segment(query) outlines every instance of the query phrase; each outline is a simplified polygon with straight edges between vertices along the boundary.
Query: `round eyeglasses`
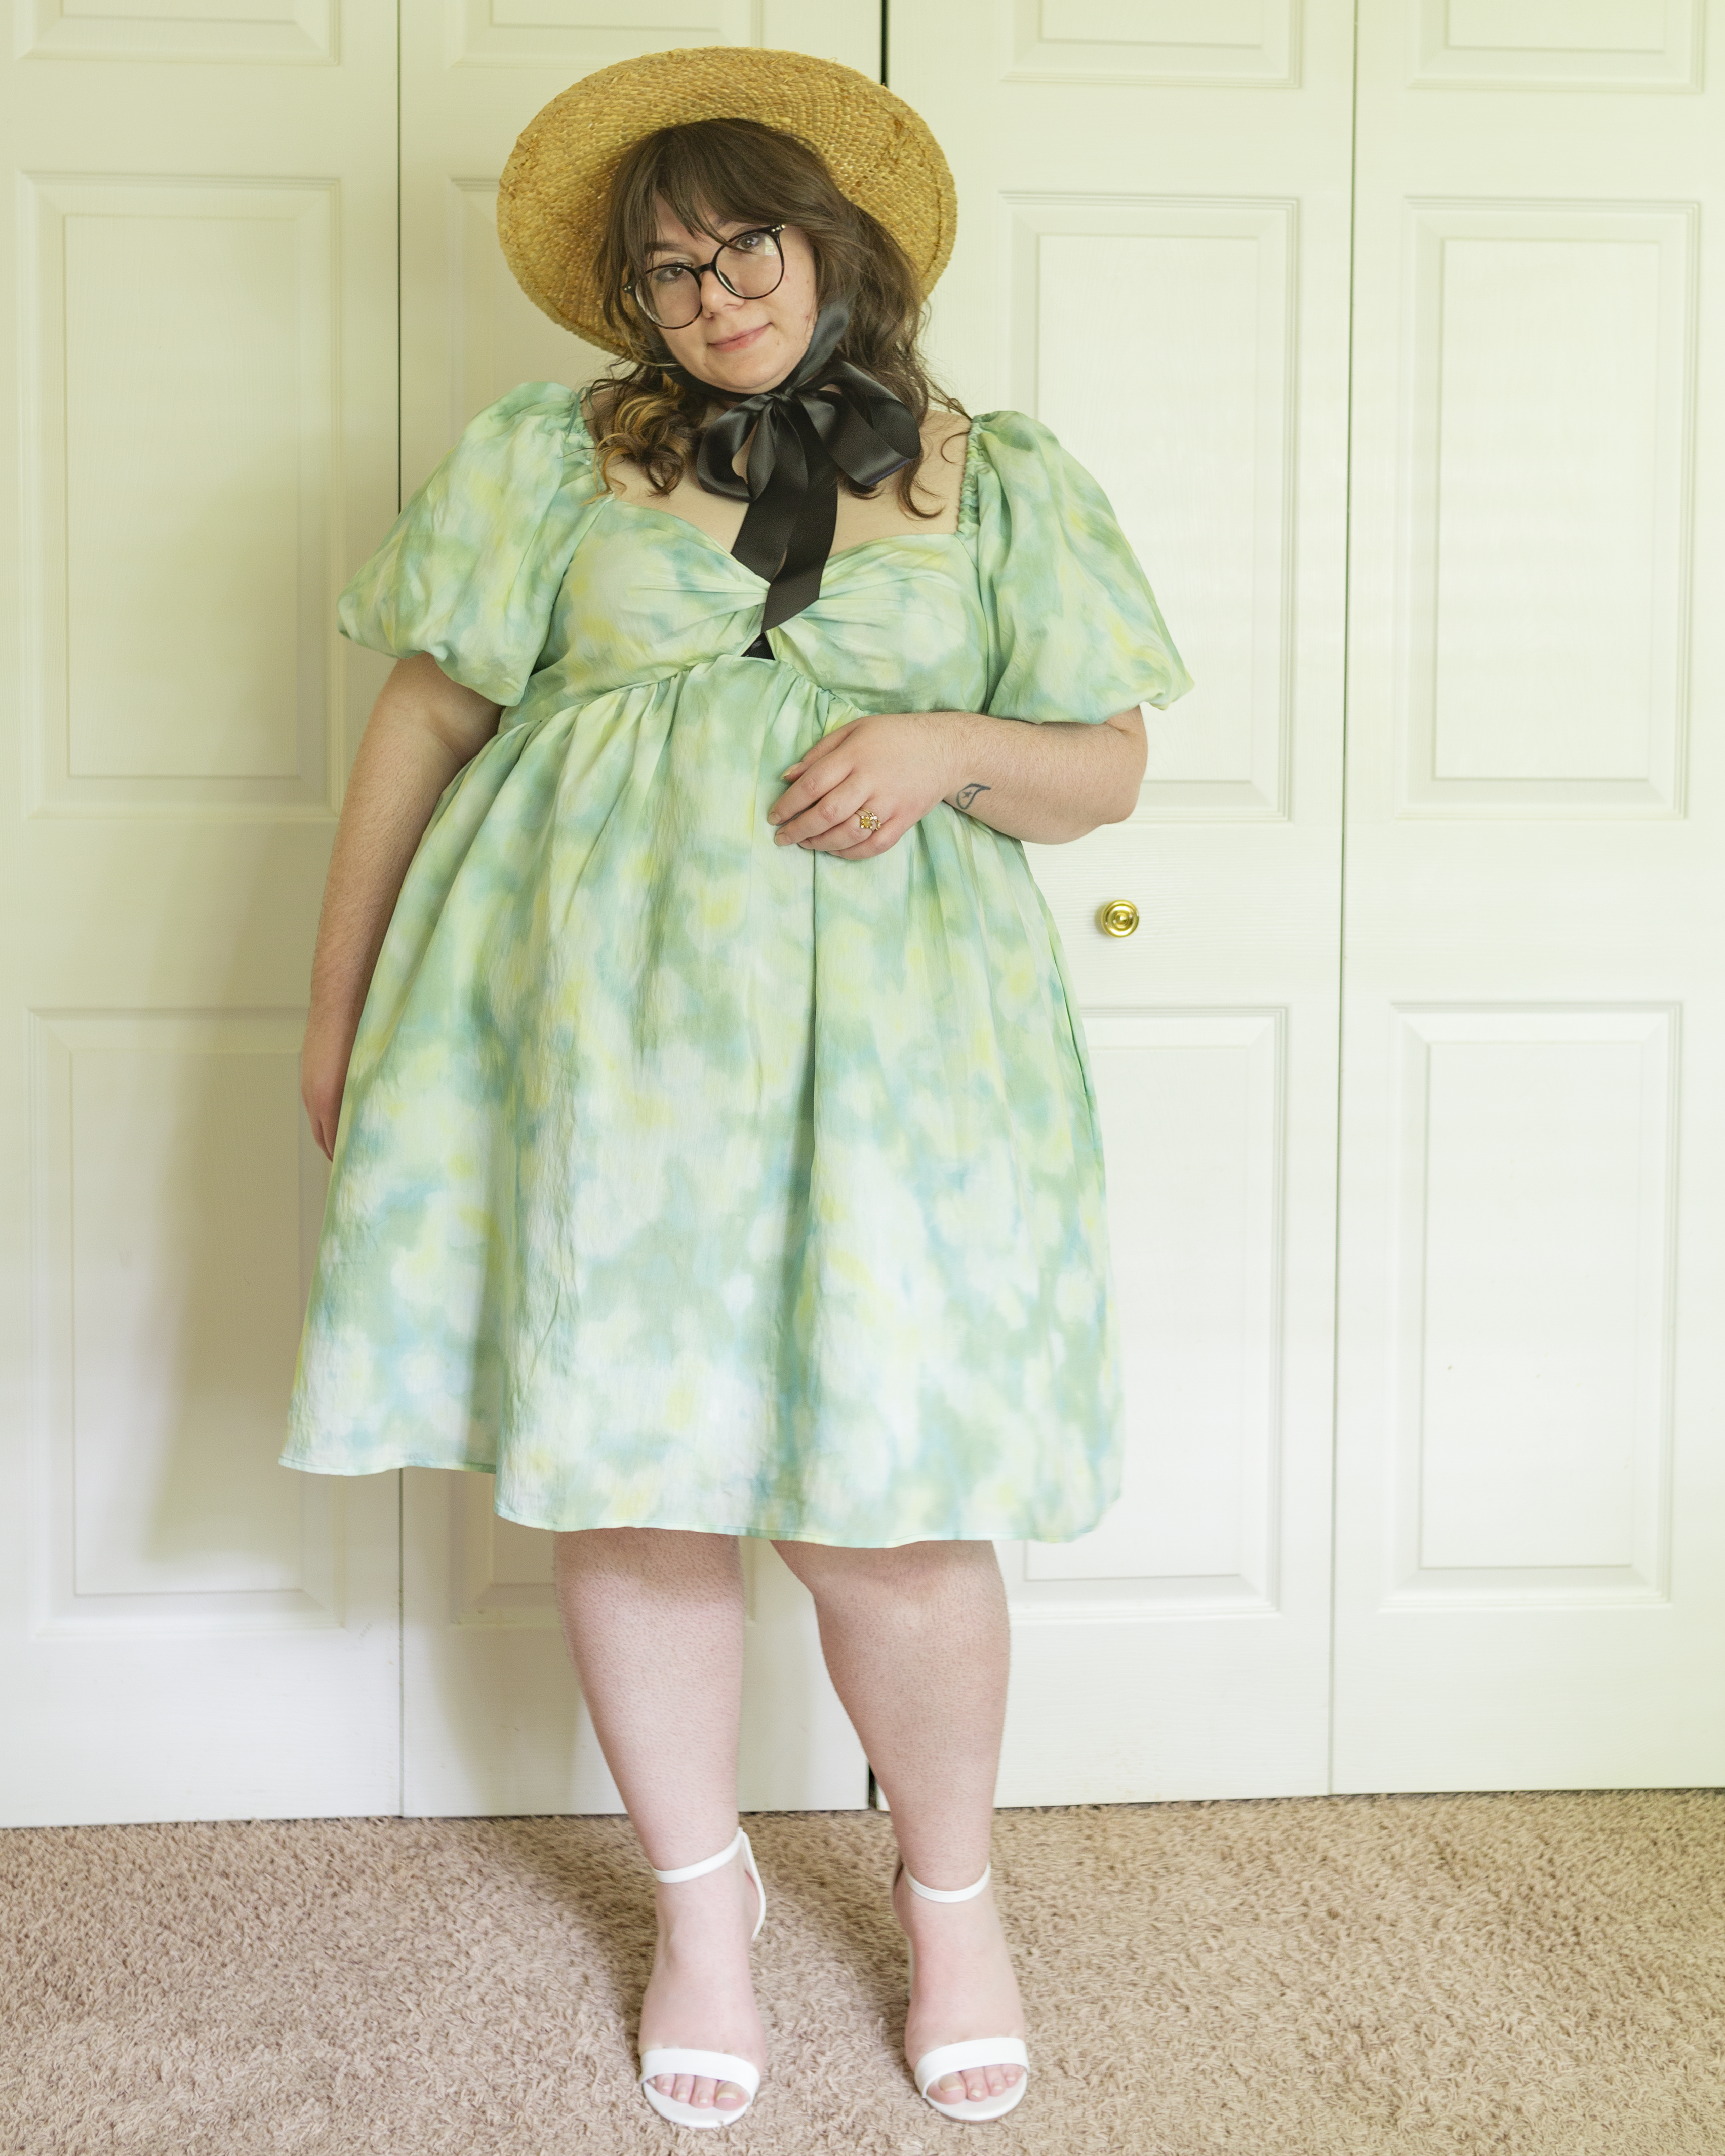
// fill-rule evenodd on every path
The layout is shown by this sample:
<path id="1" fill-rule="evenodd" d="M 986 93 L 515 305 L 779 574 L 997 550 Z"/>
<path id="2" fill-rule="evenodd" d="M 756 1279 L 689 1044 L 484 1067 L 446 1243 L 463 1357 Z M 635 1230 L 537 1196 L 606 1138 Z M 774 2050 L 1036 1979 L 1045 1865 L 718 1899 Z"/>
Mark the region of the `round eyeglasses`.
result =
<path id="1" fill-rule="evenodd" d="M 721 244 L 710 261 L 703 264 L 667 263 L 655 265 L 624 285 L 624 291 L 646 319 L 658 328 L 679 328 L 692 325 L 702 311 L 702 278 L 710 270 L 735 297 L 762 298 L 778 288 L 786 269 L 778 236 L 785 229 L 783 223 L 740 232 Z"/>

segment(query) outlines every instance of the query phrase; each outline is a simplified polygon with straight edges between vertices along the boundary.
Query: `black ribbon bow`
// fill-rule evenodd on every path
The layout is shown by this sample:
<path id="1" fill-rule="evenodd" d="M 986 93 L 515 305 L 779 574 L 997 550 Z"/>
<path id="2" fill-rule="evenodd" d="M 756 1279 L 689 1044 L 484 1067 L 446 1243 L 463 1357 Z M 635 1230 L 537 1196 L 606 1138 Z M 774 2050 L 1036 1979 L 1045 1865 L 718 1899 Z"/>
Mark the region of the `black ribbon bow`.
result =
<path id="1" fill-rule="evenodd" d="M 860 489 L 871 489 L 921 454 L 921 437 L 914 416 L 899 398 L 863 369 L 831 356 L 850 323 L 849 305 L 834 301 L 820 309 L 804 357 L 788 377 L 771 388 L 741 398 L 705 429 L 696 460 L 696 477 L 702 489 L 750 503 L 732 554 L 768 583 L 762 632 L 804 609 L 818 597 L 835 527 L 838 480 L 841 473 Z M 734 470 L 736 458 L 753 426 L 745 476 Z M 711 393 L 711 388 L 679 368 L 667 368 L 679 381 Z"/>

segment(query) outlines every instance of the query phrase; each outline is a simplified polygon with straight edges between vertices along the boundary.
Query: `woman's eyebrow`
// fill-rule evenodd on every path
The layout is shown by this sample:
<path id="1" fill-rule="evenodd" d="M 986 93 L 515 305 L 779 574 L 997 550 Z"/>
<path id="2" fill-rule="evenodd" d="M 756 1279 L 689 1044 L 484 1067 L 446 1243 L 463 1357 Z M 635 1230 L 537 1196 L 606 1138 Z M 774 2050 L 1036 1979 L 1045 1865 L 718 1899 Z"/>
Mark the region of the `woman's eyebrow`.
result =
<path id="1" fill-rule="evenodd" d="M 694 251 L 684 244 L 656 239 L 649 244 L 645 250 L 649 254 L 656 253 L 678 253 L 689 254 Z M 732 229 L 706 235 L 716 244 L 721 244 L 727 237 L 733 237 L 745 229 L 753 229 L 740 219 L 727 219 L 723 222 Z"/>

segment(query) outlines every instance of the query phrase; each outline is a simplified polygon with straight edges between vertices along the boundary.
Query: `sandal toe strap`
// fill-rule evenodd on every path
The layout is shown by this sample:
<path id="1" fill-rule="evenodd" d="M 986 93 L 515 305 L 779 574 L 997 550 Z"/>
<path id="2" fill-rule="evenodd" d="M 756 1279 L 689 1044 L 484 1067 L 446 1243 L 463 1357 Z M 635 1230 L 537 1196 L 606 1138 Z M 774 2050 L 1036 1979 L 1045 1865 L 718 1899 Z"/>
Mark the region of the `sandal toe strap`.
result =
<path id="1" fill-rule="evenodd" d="M 762 2073 L 752 2063 L 739 2056 L 710 2051 L 675 2047 L 645 2050 L 641 2055 L 641 2080 L 645 2082 L 663 2076 L 686 2075 L 739 2085 L 751 2101 L 759 2088 Z"/>
<path id="2" fill-rule="evenodd" d="M 1016 2066 L 1028 2072 L 1028 2050 L 1023 2040 L 1009 2037 L 990 2037 L 968 2041 L 933 2048 L 917 2060 L 914 2076 L 919 2094 L 926 2097 L 930 2087 L 950 2073 L 989 2066 Z"/>

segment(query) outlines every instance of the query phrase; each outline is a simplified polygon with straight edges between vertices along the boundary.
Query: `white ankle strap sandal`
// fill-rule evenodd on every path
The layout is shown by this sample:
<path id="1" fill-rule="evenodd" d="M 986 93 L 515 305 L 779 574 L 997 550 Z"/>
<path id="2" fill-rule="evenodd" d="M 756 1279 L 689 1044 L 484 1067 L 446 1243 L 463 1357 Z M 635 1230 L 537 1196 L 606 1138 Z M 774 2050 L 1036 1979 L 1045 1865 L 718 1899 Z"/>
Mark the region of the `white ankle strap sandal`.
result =
<path id="1" fill-rule="evenodd" d="M 1001 2036 L 969 2040 L 932 2049 L 917 2058 L 913 2071 L 917 2091 L 934 2110 L 947 2118 L 966 2123 L 982 2123 L 1002 2117 L 1021 2100 L 1028 2084 L 1028 2051 L 1022 2039 Z M 1016 2066 L 1021 2069 L 1019 2080 L 1003 2093 L 976 2101 L 946 2101 L 929 2093 L 935 2084 L 949 2074 L 988 2066 Z M 985 1890 L 993 1874 L 991 1863 L 975 1883 L 960 1890 L 937 1890 L 922 1885 L 900 1864 L 912 1892 L 932 1902 L 952 1903 L 971 1900 Z M 914 1984 L 914 1948 L 909 1948 L 910 1977 Z"/>
<path id="2" fill-rule="evenodd" d="M 656 2047 L 641 2052 L 641 2088 L 648 2103 L 661 2116 L 675 2123 L 697 2128 L 716 2128 L 732 2123 L 748 2109 L 760 2086 L 761 2072 L 752 2062 L 736 2055 L 682 2047 Z M 740 1827 L 734 1840 L 719 1854 L 696 1864 L 670 1871 L 653 1871 L 660 1883 L 677 1884 L 717 1871 L 742 1851 L 744 1871 L 759 1895 L 759 1908 L 750 1940 L 757 1936 L 764 1920 L 767 1898 L 747 1834 Z M 745 2102 L 734 2108 L 721 2110 L 716 2106 L 699 2107 L 664 2095 L 651 2085 L 656 2077 L 685 2075 L 735 2083 L 744 2089 Z"/>

